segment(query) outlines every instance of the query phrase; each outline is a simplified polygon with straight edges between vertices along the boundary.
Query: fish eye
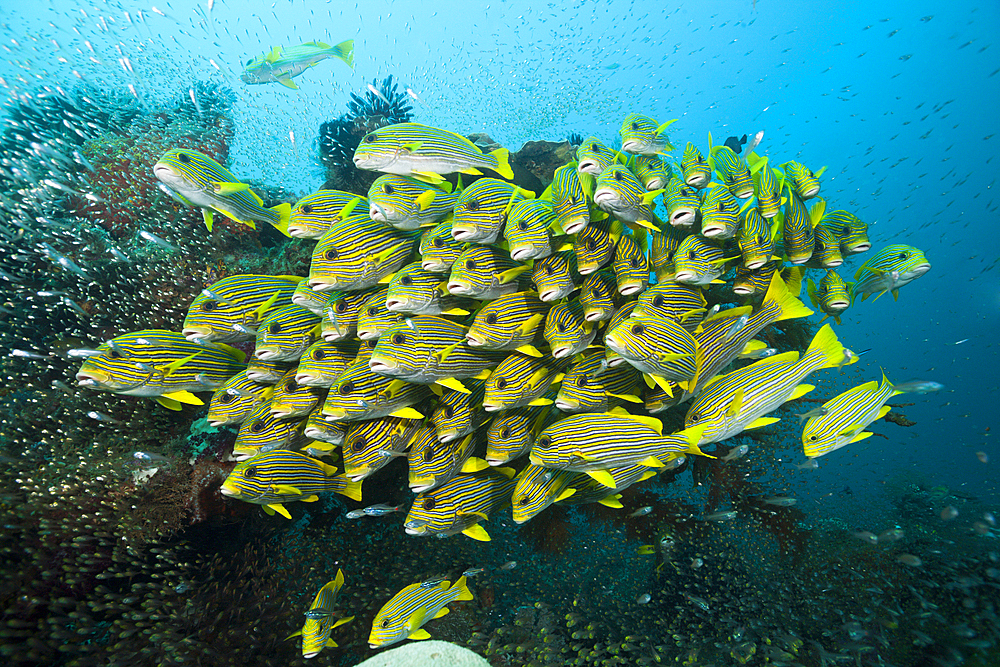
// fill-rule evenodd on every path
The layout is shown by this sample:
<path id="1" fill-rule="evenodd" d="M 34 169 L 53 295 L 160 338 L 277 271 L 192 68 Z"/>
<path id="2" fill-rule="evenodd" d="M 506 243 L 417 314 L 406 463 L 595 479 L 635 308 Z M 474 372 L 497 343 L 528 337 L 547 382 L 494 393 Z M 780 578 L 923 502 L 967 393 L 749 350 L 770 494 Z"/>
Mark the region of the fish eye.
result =
<path id="1" fill-rule="evenodd" d="M 718 205 L 718 211 L 721 212 L 725 211 L 725 203 L 720 201 Z"/>
<path id="2" fill-rule="evenodd" d="M 336 249 L 330 248 L 332 249 L 327 250 L 324 254 L 325 259 L 330 260 L 335 260 L 339 258 L 339 254 Z"/>
<path id="3" fill-rule="evenodd" d="M 383 192 L 386 194 L 392 194 L 394 193 L 394 189 L 390 184 L 386 183 L 383 187 Z"/>
<path id="4" fill-rule="evenodd" d="M 638 336 L 644 334 L 644 326 L 640 324 L 636 324 L 631 327 L 631 334 Z"/>
<path id="5" fill-rule="evenodd" d="M 528 226 L 526 221 L 522 220 L 519 220 L 517 224 L 518 229 L 523 231 L 527 230 Z"/>
<path id="6" fill-rule="evenodd" d="M 686 188 L 680 190 L 680 194 L 682 197 L 686 197 L 690 196 L 689 192 Z"/>
<path id="7" fill-rule="evenodd" d="M 591 251 L 596 251 L 597 247 L 597 242 L 594 240 L 588 240 L 586 244 L 587 249 Z"/>
<path id="8" fill-rule="evenodd" d="M 662 296 L 656 296 L 652 301 L 652 305 L 655 307 L 661 307 L 663 306 L 664 300 Z"/>
<path id="9" fill-rule="evenodd" d="M 585 375 L 581 375 L 577 380 L 577 386 L 584 388 L 589 385 L 589 381 Z"/>
<path id="10" fill-rule="evenodd" d="M 244 477 L 249 478 L 256 478 L 258 470 L 255 466 L 251 466 L 246 468 L 244 472 Z"/>
<path id="11" fill-rule="evenodd" d="M 766 245 L 768 241 L 768 237 L 762 234 L 758 239 L 758 244 L 762 246 Z"/>
<path id="12" fill-rule="evenodd" d="M 362 140 L 366 143 L 372 143 L 377 139 L 377 135 L 373 133 L 366 135 Z"/>
<path id="13" fill-rule="evenodd" d="M 507 380 L 503 378 L 499 378 L 496 383 L 496 387 L 498 390 L 502 390 L 506 388 L 507 384 Z"/>
<path id="14" fill-rule="evenodd" d="M 274 334 L 279 333 L 282 329 L 282 327 L 280 323 L 277 322 L 270 324 L 269 331 Z"/>
<path id="15" fill-rule="evenodd" d="M 467 210 L 475 212 L 479 209 L 479 202 L 474 199 L 464 203 Z"/>
<path id="16" fill-rule="evenodd" d="M 551 443 L 551 439 L 546 436 L 542 436 L 536 440 L 536 445 L 542 447 L 548 447 Z"/>
<path id="17" fill-rule="evenodd" d="M 497 323 L 497 313 L 489 313 L 485 319 L 487 324 L 493 325 Z"/>
<path id="18" fill-rule="evenodd" d="M 427 497 L 424 502 L 424 508 L 428 510 L 433 510 L 436 506 L 436 500 L 432 497 Z"/>
<path id="19" fill-rule="evenodd" d="M 367 309 L 367 314 L 372 317 L 376 316 L 377 312 L 377 310 L 375 307 L 371 307 Z"/>
<path id="20" fill-rule="evenodd" d="M 556 325 L 556 327 L 558 332 L 561 333 L 565 333 L 566 329 L 566 325 L 561 322 Z"/>
<path id="21" fill-rule="evenodd" d="M 850 232 L 850 231 L 849 227 L 846 226 L 841 229 L 841 233 L 844 235 L 848 235 Z"/>
<path id="22" fill-rule="evenodd" d="M 471 260 L 467 260 L 466 264 L 466 268 L 469 270 L 476 270 L 477 268 L 477 263 L 473 260 L 469 259 Z"/>
<path id="23" fill-rule="evenodd" d="M 253 58 L 251 58 L 244 64 L 247 66 L 248 66 L 253 62 Z"/>
<path id="24" fill-rule="evenodd" d="M 423 461 L 428 463 L 433 460 L 433 451 L 432 447 L 427 447 L 423 452 L 422 457 Z"/>
<path id="25" fill-rule="evenodd" d="M 518 499 L 518 503 L 520 506 L 524 506 L 529 504 L 530 502 L 530 497 L 528 494 L 524 494 Z"/>
<path id="26" fill-rule="evenodd" d="M 591 150 L 595 152 L 599 151 L 599 145 L 596 143 L 595 143 L 591 145 Z"/>
<path id="27" fill-rule="evenodd" d="M 444 239 L 438 238 L 437 237 L 433 239 L 432 244 L 435 248 L 443 248 L 445 244 L 443 240 Z"/>
<path id="28" fill-rule="evenodd" d="M 505 428 L 501 430 L 500 437 L 504 439 L 505 439 L 509 438 L 511 434 L 509 428 Z"/>
<path id="29" fill-rule="evenodd" d="M 546 275 L 550 276 L 554 274 L 554 270 L 552 266 L 546 265 L 544 268 Z"/>
<path id="30" fill-rule="evenodd" d="M 345 396 L 353 393 L 355 388 L 353 382 L 347 382 L 342 384 L 339 391 L 340 394 Z"/>
<path id="31" fill-rule="evenodd" d="M 697 259 L 697 254 L 695 250 L 691 250 L 689 253 L 689 257 L 692 261 Z"/>
<path id="32" fill-rule="evenodd" d="M 901 252 L 898 258 L 901 260 L 903 260 L 907 258 L 908 254 L 905 252 L 902 253 Z"/>
<path id="33" fill-rule="evenodd" d="M 286 391 L 291 393 L 297 391 L 299 387 L 295 380 L 289 380 L 285 386 Z"/>
<path id="34" fill-rule="evenodd" d="M 121 356 L 118 351 L 112 348 L 109 352 L 108 355 L 111 359 L 119 359 L 122 357 Z"/>
<path id="35" fill-rule="evenodd" d="M 341 314 L 347 311 L 348 307 L 345 301 L 340 300 L 336 303 L 334 307 L 336 312 Z"/>
<path id="36" fill-rule="evenodd" d="M 397 345 L 401 345 L 405 344 L 406 340 L 406 336 L 402 334 L 395 334 L 392 338 L 392 343 Z"/>
<path id="37" fill-rule="evenodd" d="M 810 441 L 814 441 L 817 440 L 817 436 L 815 435 L 810 435 L 809 438 Z"/>
<path id="38" fill-rule="evenodd" d="M 300 212 L 307 215 L 311 213 L 313 209 L 311 205 L 306 204 L 300 207 Z"/>
<path id="39" fill-rule="evenodd" d="M 252 423 L 249 430 L 253 433 L 258 433 L 264 429 L 266 425 L 263 420 L 257 420 Z"/>
<path id="40" fill-rule="evenodd" d="M 443 409 L 443 413 L 447 419 L 453 418 L 454 414 L 454 410 L 452 406 L 445 406 Z"/>
<path id="41" fill-rule="evenodd" d="M 215 310 L 218 305 L 216 301 L 212 300 L 207 300 L 201 303 L 201 309 L 206 312 L 211 312 Z"/>
<path id="42" fill-rule="evenodd" d="M 380 624 L 383 629 L 388 628 L 390 623 L 389 619 L 384 619 Z"/>
<path id="43" fill-rule="evenodd" d="M 578 198 L 575 195 L 571 197 L 570 200 L 573 205 L 577 205 L 579 202 Z"/>
<path id="44" fill-rule="evenodd" d="M 413 282 L 412 278 L 409 276 L 403 276 L 400 280 L 400 284 L 404 286 L 410 286 L 414 283 Z"/>
<path id="45" fill-rule="evenodd" d="M 637 122 L 633 122 L 631 125 L 631 129 L 634 131 L 638 131 L 639 127 Z"/>
<path id="46" fill-rule="evenodd" d="M 640 260 L 636 257 L 631 259 L 631 268 L 636 269 L 640 268 L 641 264 L 640 265 Z"/>
<path id="47" fill-rule="evenodd" d="M 220 398 L 220 402 L 225 405 L 232 403 L 236 396 L 225 391 Z"/>
<path id="48" fill-rule="evenodd" d="M 326 356 L 326 352 L 321 349 L 317 349 L 313 351 L 312 359 L 319 361 L 323 360 Z"/>
<path id="49" fill-rule="evenodd" d="M 617 170 L 614 172 L 614 176 L 615 180 L 620 181 L 623 179 L 622 172 L 621 170 Z"/>
<path id="50" fill-rule="evenodd" d="M 180 162 L 185 163 L 189 163 L 192 157 L 185 153 L 178 153 L 177 158 Z"/>

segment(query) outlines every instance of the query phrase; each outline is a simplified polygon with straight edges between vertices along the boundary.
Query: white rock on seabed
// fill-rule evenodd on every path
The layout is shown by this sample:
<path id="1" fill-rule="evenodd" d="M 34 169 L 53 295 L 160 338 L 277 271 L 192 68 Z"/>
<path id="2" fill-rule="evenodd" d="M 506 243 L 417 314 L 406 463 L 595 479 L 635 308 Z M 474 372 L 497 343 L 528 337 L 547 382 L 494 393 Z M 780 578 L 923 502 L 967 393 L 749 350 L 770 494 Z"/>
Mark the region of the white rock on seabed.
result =
<path id="1" fill-rule="evenodd" d="M 421 667 L 425 666 L 442 667 L 489 667 L 488 661 L 470 650 L 448 642 L 430 640 L 410 643 L 385 651 L 355 666 L 356 667 Z"/>

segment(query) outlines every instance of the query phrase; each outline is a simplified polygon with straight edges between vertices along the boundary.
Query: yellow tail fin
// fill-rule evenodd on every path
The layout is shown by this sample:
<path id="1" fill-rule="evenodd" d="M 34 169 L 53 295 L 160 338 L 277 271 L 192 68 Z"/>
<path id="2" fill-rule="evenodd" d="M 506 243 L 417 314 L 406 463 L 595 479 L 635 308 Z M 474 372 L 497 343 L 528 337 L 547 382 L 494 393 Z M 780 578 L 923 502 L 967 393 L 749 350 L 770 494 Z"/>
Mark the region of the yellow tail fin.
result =
<path id="1" fill-rule="evenodd" d="M 497 165 L 493 170 L 508 180 L 513 179 L 513 172 L 509 162 L 509 151 L 505 148 L 500 148 L 493 151 L 489 154 L 496 159 Z"/>
<path id="2" fill-rule="evenodd" d="M 290 237 L 288 229 L 292 207 L 290 203 L 283 203 L 268 209 L 278 215 L 278 221 L 270 223 L 283 234 L 287 237 Z"/>
<path id="3" fill-rule="evenodd" d="M 346 476 L 341 477 L 344 481 L 344 488 L 337 492 L 355 501 L 361 501 L 362 497 L 362 480 L 354 481 Z"/>
<path id="4" fill-rule="evenodd" d="M 467 585 L 467 580 L 465 576 L 461 576 L 450 589 L 456 593 L 455 600 L 472 600 L 473 596 Z"/>
<path id="5" fill-rule="evenodd" d="M 857 361 L 857 355 L 849 354 L 837 337 L 830 324 L 826 324 L 817 332 L 803 358 L 820 354 L 825 358 L 824 362 L 819 368 L 829 368 L 838 367 Z"/>
<path id="6" fill-rule="evenodd" d="M 333 47 L 332 55 L 342 60 L 353 70 L 354 68 L 354 40 L 346 40 Z"/>
<path id="7" fill-rule="evenodd" d="M 773 275 L 767 292 L 764 298 L 764 303 L 773 302 L 778 304 L 781 310 L 775 321 L 779 321 L 809 316 L 814 312 L 806 307 L 788 288 L 777 270 Z"/>

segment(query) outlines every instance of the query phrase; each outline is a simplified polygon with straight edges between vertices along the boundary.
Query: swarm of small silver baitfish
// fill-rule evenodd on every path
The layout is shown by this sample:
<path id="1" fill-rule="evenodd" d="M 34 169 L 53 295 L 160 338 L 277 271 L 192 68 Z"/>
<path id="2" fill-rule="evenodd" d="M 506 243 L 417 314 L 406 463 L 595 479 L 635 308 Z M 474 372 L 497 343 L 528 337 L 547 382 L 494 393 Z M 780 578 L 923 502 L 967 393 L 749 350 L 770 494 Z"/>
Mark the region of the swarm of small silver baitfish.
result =
<path id="1" fill-rule="evenodd" d="M 81 386 L 154 399 L 169 409 L 205 404 L 195 393 L 212 391 L 207 420 L 213 426 L 240 425 L 232 455 L 239 461 L 222 486 L 222 493 L 291 518 L 287 504 L 335 493 L 360 501 L 362 482 L 397 457 L 406 457 L 414 499 L 401 526 L 409 535 L 490 539 L 482 523 L 501 511 L 523 524 L 550 506 L 597 503 L 619 509 L 622 490 L 704 455 L 701 447 L 777 421 L 765 415 L 814 388 L 802 382 L 811 372 L 853 364 L 858 356 L 843 346 L 827 323 L 803 352 L 779 352 L 755 338 L 767 325 L 813 314 L 798 297 L 806 268 L 824 272 L 818 286 L 806 280 L 813 304 L 837 319 L 855 295 L 894 293 L 930 268 L 920 250 L 891 245 L 858 271 L 856 283 L 845 283 L 835 272 L 845 256 L 870 249 L 865 224 L 846 210 L 827 211 L 816 172 L 792 160 L 779 165 L 756 152 L 760 134 L 742 157 L 727 146 L 710 145 L 705 155 L 689 142 L 678 164 L 667 160 L 666 124 L 632 113 L 620 126 L 621 151 L 590 137 L 579 146 L 576 160 L 560 167 L 543 193 L 516 186 L 505 148 L 487 153 L 450 131 L 408 122 L 384 127 L 365 135 L 353 158 L 357 168 L 383 172 L 366 195 L 323 189 L 289 206 L 266 207 L 250 187 L 209 156 L 190 149 L 170 149 L 152 171 L 177 200 L 201 210 L 210 229 L 216 213 L 250 226 L 266 221 L 288 236 L 316 240 L 308 276 L 236 274 L 212 284 L 192 301 L 180 332 L 145 329 L 107 341 L 89 356 L 76 374 Z M 447 613 L 446 603 L 471 598 L 464 575 L 453 583 L 442 577 L 404 588 L 376 615 L 368 642 L 373 648 L 430 636 L 422 625 Z M 301 634 L 307 658 L 336 643 L 330 634 L 341 622 L 333 606 L 345 577 L 341 574 L 318 593 Z M 893 391 L 887 381 L 855 420 L 847 442 L 805 452 L 816 457 L 859 438 Z M 734 302 L 760 296 L 758 305 L 707 308 L 705 289 L 726 284 Z M 654 415 L 689 401 L 682 428 L 671 434 Z M 407 509 L 376 504 L 350 514 L 382 515 Z M 255 346 L 249 360 L 237 347 L 251 341 Z M 756 361 L 723 375 L 737 359 Z"/>

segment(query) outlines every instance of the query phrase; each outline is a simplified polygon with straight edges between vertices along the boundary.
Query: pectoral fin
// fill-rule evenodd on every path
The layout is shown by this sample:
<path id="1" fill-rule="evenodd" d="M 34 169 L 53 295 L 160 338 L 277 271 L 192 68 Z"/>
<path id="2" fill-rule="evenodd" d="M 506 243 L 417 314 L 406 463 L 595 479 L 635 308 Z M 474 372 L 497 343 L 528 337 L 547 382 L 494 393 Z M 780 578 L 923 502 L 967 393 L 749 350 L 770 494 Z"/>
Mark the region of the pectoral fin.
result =
<path id="1" fill-rule="evenodd" d="M 408 419 L 425 419 L 424 415 L 411 407 L 402 407 L 390 413 L 390 416 Z"/>
<path id="2" fill-rule="evenodd" d="M 555 498 L 553 502 L 559 502 L 564 500 L 570 497 L 576 493 L 576 488 L 566 488 Z"/>
<path id="3" fill-rule="evenodd" d="M 621 494 L 616 494 L 598 501 L 598 503 L 605 506 L 616 509 L 622 509 L 624 505 L 620 502 Z"/>
<path id="4" fill-rule="evenodd" d="M 770 425 L 770 424 L 777 423 L 781 419 L 775 418 L 761 417 L 754 421 L 750 424 L 743 428 L 747 430 L 759 428 Z"/>
<path id="5" fill-rule="evenodd" d="M 229 182 L 213 181 L 211 182 L 216 194 L 226 196 L 241 192 L 249 189 L 249 185 L 239 182 Z"/>
<path id="6" fill-rule="evenodd" d="M 294 82 L 291 77 L 280 77 L 276 79 L 281 85 L 294 90 L 298 90 L 298 86 Z"/>
<path id="7" fill-rule="evenodd" d="M 484 460 L 476 457 L 470 457 L 463 465 L 460 472 L 467 473 L 475 473 L 490 467 L 488 463 Z"/>
<path id="8" fill-rule="evenodd" d="M 435 615 L 433 618 L 435 619 L 440 618 L 448 614 L 450 610 L 446 607 L 442 607 Z"/>
<path id="9" fill-rule="evenodd" d="M 462 531 L 463 534 L 475 540 L 482 542 L 492 541 L 486 530 L 478 524 L 476 524 Z"/>
<path id="10" fill-rule="evenodd" d="M 176 391 L 163 394 L 162 397 L 176 401 L 179 403 L 183 403 L 193 405 L 204 405 L 203 401 L 189 392 L 187 391 Z"/>
<path id="11" fill-rule="evenodd" d="M 273 504 L 264 505 L 265 513 L 268 510 L 272 510 L 268 513 L 272 514 L 276 512 L 288 519 L 291 519 L 291 516 L 287 509 L 280 503 L 271 503 Z"/>
<path id="12" fill-rule="evenodd" d="M 607 470 L 592 470 L 584 472 L 590 477 L 602 485 L 612 489 L 616 489 L 616 485 L 612 476 Z"/>
<path id="13" fill-rule="evenodd" d="M 408 634 L 408 639 L 415 640 L 423 640 L 430 639 L 431 635 L 427 631 L 423 629 L 419 629 L 409 635 Z"/>
<path id="14" fill-rule="evenodd" d="M 443 378 L 436 381 L 436 384 L 449 389 L 465 394 L 470 394 L 471 392 L 461 381 L 455 378 Z"/>
<path id="15" fill-rule="evenodd" d="M 418 210 L 422 212 L 427 209 L 434 200 L 436 193 L 432 190 L 425 190 L 422 194 L 415 198 L 414 203 L 418 205 Z"/>
<path id="16" fill-rule="evenodd" d="M 203 219 L 206 227 L 209 232 L 213 231 L 212 230 L 213 224 L 213 213 L 212 209 L 208 208 L 202 209 Z"/>
<path id="17" fill-rule="evenodd" d="M 533 346 L 529 344 L 525 344 L 514 349 L 517 351 L 529 356 L 540 358 L 544 355 L 539 351 Z"/>

